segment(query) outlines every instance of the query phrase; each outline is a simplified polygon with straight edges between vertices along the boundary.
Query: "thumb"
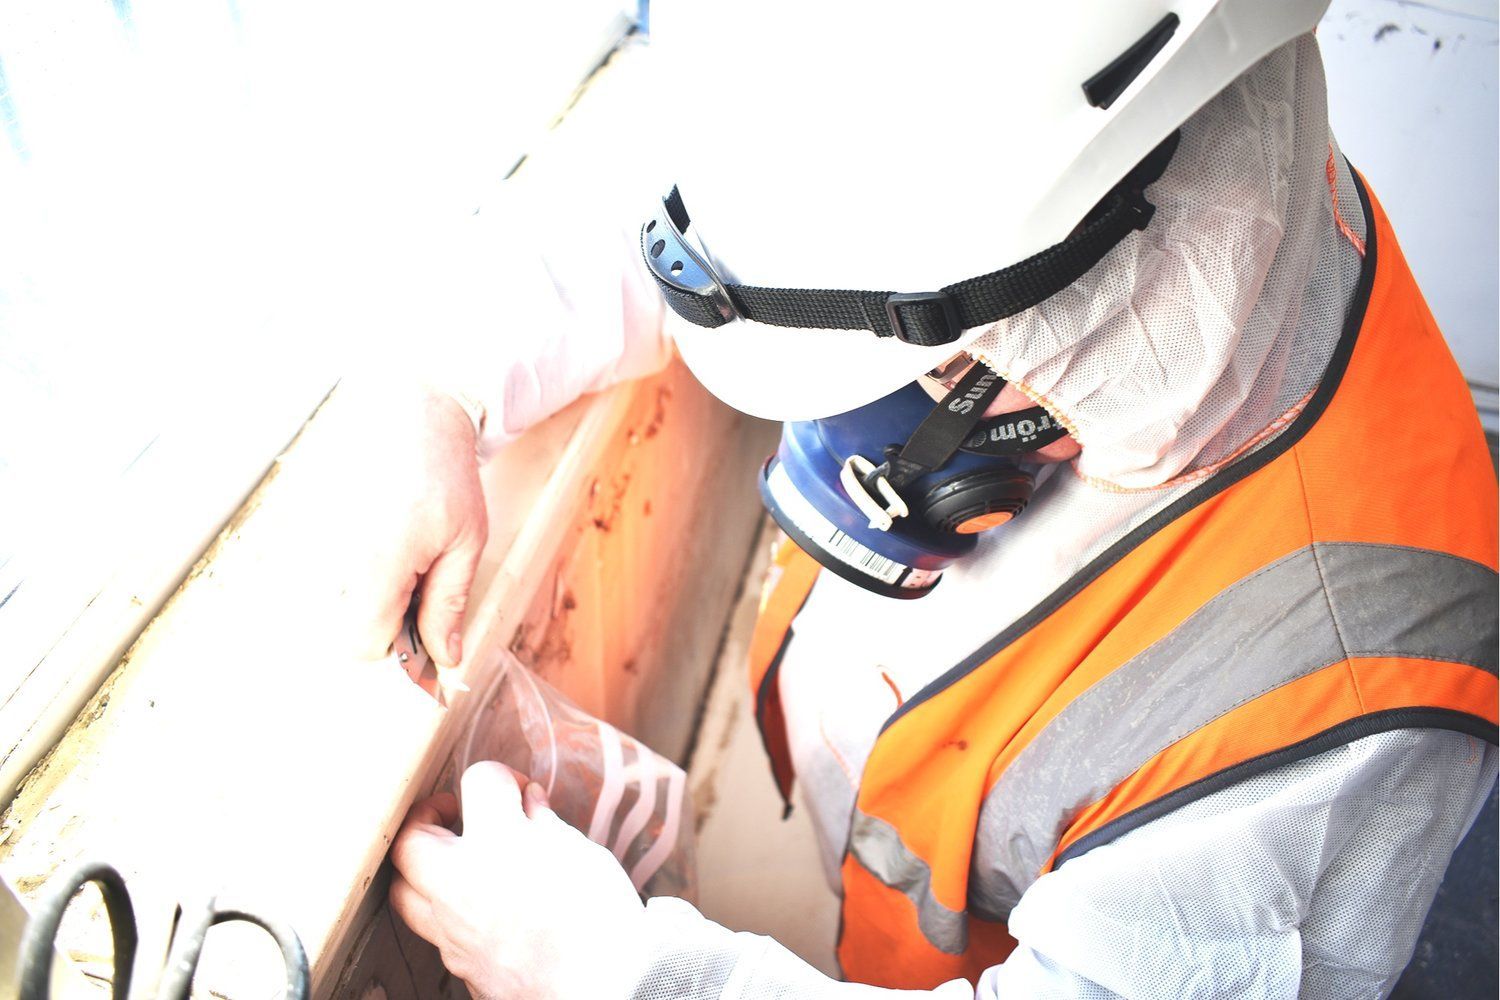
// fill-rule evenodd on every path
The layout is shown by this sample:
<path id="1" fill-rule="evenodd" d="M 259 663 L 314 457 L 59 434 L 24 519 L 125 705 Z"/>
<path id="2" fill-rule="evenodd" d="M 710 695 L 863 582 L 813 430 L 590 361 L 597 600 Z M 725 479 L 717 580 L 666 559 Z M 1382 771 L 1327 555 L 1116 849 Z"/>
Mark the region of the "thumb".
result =
<path id="1" fill-rule="evenodd" d="M 543 811 L 551 812 L 549 799 L 544 788 L 536 782 L 529 782 L 523 792 L 522 799 L 524 812 L 530 818 Z"/>
<path id="2" fill-rule="evenodd" d="M 567 835 L 587 839 L 583 833 L 573 828 L 552 809 L 547 794 L 541 786 L 532 781 L 522 792 L 522 807 L 524 815 L 533 824 L 545 830 L 545 836 L 557 836 L 559 831 L 567 831 Z"/>
<path id="3" fill-rule="evenodd" d="M 460 779 L 460 795 L 463 825 L 463 836 L 482 838 L 502 832 L 523 814 L 522 790 L 519 776 L 506 766 L 492 761 L 479 761 L 469 766 Z"/>
<path id="4" fill-rule="evenodd" d="M 461 533 L 451 546 L 436 558 L 424 576 L 418 608 L 418 630 L 424 646 L 439 664 L 446 667 L 456 666 L 462 658 L 462 629 L 470 591 L 484 542 L 484 526 L 482 521 L 477 532 L 469 531 Z"/>

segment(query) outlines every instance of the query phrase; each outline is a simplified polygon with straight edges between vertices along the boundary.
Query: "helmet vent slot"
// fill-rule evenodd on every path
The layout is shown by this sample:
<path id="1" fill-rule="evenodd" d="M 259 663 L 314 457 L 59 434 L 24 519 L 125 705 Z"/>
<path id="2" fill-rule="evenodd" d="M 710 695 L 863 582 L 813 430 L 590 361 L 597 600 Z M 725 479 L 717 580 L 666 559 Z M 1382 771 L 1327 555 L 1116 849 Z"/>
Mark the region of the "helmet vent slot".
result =
<path id="1" fill-rule="evenodd" d="M 1180 20 L 1176 14 L 1169 13 L 1124 52 L 1082 85 L 1085 96 L 1090 104 L 1101 109 L 1108 109 L 1165 46 L 1179 26 Z"/>

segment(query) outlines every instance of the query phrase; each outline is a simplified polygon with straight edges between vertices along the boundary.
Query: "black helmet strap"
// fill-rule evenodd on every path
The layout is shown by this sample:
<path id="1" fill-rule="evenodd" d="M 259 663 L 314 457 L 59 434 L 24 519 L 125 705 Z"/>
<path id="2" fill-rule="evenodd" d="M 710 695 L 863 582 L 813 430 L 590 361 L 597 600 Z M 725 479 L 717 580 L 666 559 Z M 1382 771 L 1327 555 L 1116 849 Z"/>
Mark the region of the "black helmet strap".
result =
<path id="1" fill-rule="evenodd" d="M 674 187 L 641 231 L 642 254 L 670 307 L 682 318 L 701 327 L 718 327 L 738 318 L 781 327 L 865 331 L 920 346 L 936 346 L 955 342 L 963 331 L 1017 314 L 1057 294 L 1085 274 L 1130 234 L 1147 226 L 1156 207 L 1144 197 L 1145 188 L 1162 176 L 1177 147 L 1181 133 L 1174 132 L 1117 184 L 1072 234 L 1062 241 L 1014 265 L 930 292 L 900 293 L 877 291 L 771 288 L 724 282 L 684 235 L 692 223 L 679 191 Z"/>

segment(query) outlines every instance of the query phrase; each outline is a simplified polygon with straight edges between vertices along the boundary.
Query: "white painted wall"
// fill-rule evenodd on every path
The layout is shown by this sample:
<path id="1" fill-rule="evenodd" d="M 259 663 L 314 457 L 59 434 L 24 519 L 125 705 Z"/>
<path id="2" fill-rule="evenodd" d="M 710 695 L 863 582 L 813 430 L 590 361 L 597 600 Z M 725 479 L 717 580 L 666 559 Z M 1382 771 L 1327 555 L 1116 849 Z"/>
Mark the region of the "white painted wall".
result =
<path id="1" fill-rule="evenodd" d="M 1497 282 L 1500 273 L 1497 151 L 1500 147 L 1500 110 L 1497 102 L 1500 44 L 1496 0 L 1335 0 L 1318 32 L 1327 68 L 1333 129 L 1347 157 L 1364 173 L 1389 214 L 1406 255 L 1451 346 L 1471 383 L 1486 429 L 1497 430 L 1497 333 L 1500 329 Z"/>

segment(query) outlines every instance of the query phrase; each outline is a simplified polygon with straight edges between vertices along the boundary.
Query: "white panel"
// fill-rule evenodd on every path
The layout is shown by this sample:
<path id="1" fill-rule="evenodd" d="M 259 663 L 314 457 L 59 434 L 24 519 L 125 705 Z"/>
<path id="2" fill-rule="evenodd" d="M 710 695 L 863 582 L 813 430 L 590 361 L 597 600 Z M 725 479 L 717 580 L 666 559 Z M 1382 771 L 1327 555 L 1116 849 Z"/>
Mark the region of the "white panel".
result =
<path id="1" fill-rule="evenodd" d="M 1442 329 L 1472 385 L 1487 430 L 1496 430 L 1497 338 L 1497 273 L 1500 269 L 1497 247 L 1500 130 L 1497 106 L 1497 4 L 1492 0 L 1473 0 L 1421 3 L 1404 0 L 1335 0 L 1318 31 L 1328 71 L 1332 127 L 1347 157 L 1366 177 L 1389 214 L 1403 248 Z"/>
<path id="2" fill-rule="evenodd" d="M 106 666 L 154 611 L 341 373 L 371 352 L 381 332 L 412 362 L 433 334 L 389 304 L 408 301 L 423 317 L 434 293 L 423 295 L 442 240 L 469 217 L 566 104 L 573 90 L 630 26 L 626 0 L 588 0 L 526 5 L 492 0 L 380 3 L 332 0 L 8 0 L 0 5 L 0 649 L 0 709 L 33 676 L 87 677 Z M 0 733 L 0 762 L 18 734 Z"/>

